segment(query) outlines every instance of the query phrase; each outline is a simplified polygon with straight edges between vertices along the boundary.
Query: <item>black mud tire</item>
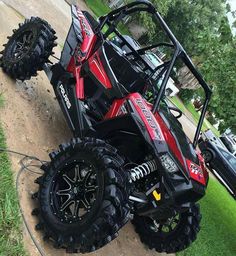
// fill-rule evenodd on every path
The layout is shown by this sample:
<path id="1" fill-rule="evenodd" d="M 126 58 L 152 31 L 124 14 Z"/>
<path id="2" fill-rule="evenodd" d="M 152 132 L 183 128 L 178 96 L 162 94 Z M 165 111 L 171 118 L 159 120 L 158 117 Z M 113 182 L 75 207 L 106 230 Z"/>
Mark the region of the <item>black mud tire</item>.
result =
<path id="1" fill-rule="evenodd" d="M 164 252 L 169 253 L 175 253 L 183 250 L 187 248 L 192 242 L 196 240 L 197 234 L 200 230 L 200 226 L 201 216 L 200 212 L 199 205 L 193 204 L 188 210 L 184 212 L 179 214 L 179 221 L 175 228 L 170 232 L 164 233 L 158 230 L 154 231 L 154 230 L 150 228 L 150 219 L 146 217 L 138 216 L 134 216 L 132 223 L 134 224 L 136 232 L 139 234 L 141 242 L 148 246 L 149 249 L 154 249 L 160 253 Z"/>
<path id="2" fill-rule="evenodd" d="M 30 79 L 32 76 L 36 76 L 38 70 L 42 70 L 44 64 L 48 62 L 48 59 L 52 52 L 53 47 L 56 46 L 55 40 L 58 38 L 54 35 L 56 33 L 48 23 L 40 18 L 36 17 L 31 17 L 30 19 L 26 19 L 23 24 L 19 24 L 19 29 L 14 29 L 12 36 L 8 37 L 8 42 L 2 46 L 4 47 L 0 54 L 0 67 L 2 67 L 3 71 L 9 75 L 12 79 L 26 80 Z"/>
<path id="3" fill-rule="evenodd" d="M 44 233 L 44 237 L 53 241 L 56 248 L 65 248 L 67 252 L 78 252 L 85 253 L 95 251 L 108 243 L 112 240 L 117 237 L 119 229 L 128 222 L 130 213 L 128 195 L 126 188 L 126 175 L 122 168 L 124 161 L 117 153 L 116 149 L 101 140 L 89 138 L 87 138 L 82 141 L 79 139 L 74 139 L 68 144 L 59 146 L 60 150 L 50 154 L 51 160 L 50 164 L 41 166 L 45 171 L 44 175 L 35 181 L 39 184 L 39 191 L 33 196 L 38 199 L 39 208 L 33 210 L 33 214 L 38 215 L 39 219 L 38 225 L 36 225 L 36 229 L 42 229 Z M 51 188 L 57 177 L 63 173 L 68 173 L 66 167 L 76 161 L 88 161 L 97 167 L 96 176 L 99 181 L 98 192 L 96 200 L 90 210 L 81 221 L 67 222 L 61 220 L 60 214 L 54 212 L 57 206 L 52 206 L 53 197 Z"/>

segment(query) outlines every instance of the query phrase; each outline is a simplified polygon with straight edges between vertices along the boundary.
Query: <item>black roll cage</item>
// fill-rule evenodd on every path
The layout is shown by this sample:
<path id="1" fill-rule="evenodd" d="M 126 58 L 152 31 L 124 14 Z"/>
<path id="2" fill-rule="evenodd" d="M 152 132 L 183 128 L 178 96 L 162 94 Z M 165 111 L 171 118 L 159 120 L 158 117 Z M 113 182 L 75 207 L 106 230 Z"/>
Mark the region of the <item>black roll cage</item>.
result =
<path id="1" fill-rule="evenodd" d="M 169 62 L 166 70 L 165 75 L 153 105 L 153 113 L 156 113 L 159 108 L 160 102 L 163 96 L 169 78 L 177 58 L 181 58 L 183 62 L 188 68 L 192 73 L 204 90 L 205 94 L 205 98 L 200 118 L 197 127 L 194 138 L 193 145 L 196 148 L 201 129 L 203 123 L 207 108 L 209 102 L 211 97 L 212 91 L 203 78 L 182 46 L 176 38 L 160 14 L 156 10 L 152 3 L 146 0 L 138 0 L 112 11 L 106 15 L 99 18 L 99 25 L 96 30 L 96 34 L 100 34 L 105 25 L 109 25 L 107 31 L 102 35 L 105 40 L 111 33 L 115 33 L 130 49 L 132 55 L 143 62 L 146 62 L 141 58 L 140 53 L 144 53 L 146 51 L 159 46 L 163 46 L 170 47 L 174 49 L 174 54 Z M 147 47 L 136 50 L 132 47 L 117 29 L 117 24 L 126 16 L 131 14 L 135 12 L 139 12 L 144 11 L 152 14 L 156 18 L 160 25 L 162 29 L 170 40 L 172 43 L 162 43 Z"/>

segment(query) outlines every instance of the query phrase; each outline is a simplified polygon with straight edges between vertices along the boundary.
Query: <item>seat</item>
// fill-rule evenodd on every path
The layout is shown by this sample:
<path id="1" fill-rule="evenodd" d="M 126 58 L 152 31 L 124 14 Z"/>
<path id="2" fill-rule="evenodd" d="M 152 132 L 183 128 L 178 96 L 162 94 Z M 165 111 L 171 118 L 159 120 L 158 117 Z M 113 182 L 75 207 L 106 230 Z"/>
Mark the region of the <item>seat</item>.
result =
<path id="1" fill-rule="evenodd" d="M 105 59 L 107 59 L 107 63 L 103 63 L 106 69 L 106 66 L 112 70 L 120 84 L 124 86 L 127 91 L 132 92 L 142 92 L 144 87 L 146 83 L 144 79 L 141 77 L 140 73 L 136 67 L 132 64 L 130 62 L 123 54 L 122 50 L 117 49 L 113 46 L 111 42 L 105 42 L 103 46 L 104 46 L 104 50 L 103 54 L 106 54 Z M 108 74 L 109 76 L 109 71 Z"/>

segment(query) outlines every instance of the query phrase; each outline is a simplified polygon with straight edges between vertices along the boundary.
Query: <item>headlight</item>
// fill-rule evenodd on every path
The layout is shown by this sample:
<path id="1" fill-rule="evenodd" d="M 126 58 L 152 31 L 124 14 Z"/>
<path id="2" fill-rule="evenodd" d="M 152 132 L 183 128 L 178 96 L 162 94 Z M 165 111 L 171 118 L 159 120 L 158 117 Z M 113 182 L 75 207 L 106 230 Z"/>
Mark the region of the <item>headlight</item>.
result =
<path id="1" fill-rule="evenodd" d="M 166 153 L 166 154 L 161 155 L 160 158 L 162 164 L 169 173 L 174 173 L 178 171 L 179 169 L 175 162 L 174 161 L 169 155 L 169 154 Z"/>

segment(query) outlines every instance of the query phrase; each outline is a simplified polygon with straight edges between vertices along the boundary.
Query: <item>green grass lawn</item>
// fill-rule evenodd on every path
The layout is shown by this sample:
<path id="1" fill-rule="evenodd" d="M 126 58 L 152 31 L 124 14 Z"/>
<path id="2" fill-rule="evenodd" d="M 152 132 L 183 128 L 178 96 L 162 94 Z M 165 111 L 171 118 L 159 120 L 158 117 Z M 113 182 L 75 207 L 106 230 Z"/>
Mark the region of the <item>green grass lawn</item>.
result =
<path id="1" fill-rule="evenodd" d="M 22 241 L 21 224 L 21 218 L 19 213 L 18 202 L 16 191 L 13 180 L 13 177 L 8 157 L 6 153 L 0 153 L 0 255 L 5 256 L 15 256 L 26 255 L 23 245 Z M 2 128 L 0 126 L 0 147 L 6 147 L 5 140 Z M 0 96 L 0 98 L 0 104 L 2 101 Z"/>
<path id="2" fill-rule="evenodd" d="M 103 1 L 99 0 L 85 0 L 85 1 L 87 5 L 93 12 L 96 17 L 99 17 L 104 15 L 110 12 L 111 10 L 108 6 L 103 3 Z M 126 25 L 121 23 L 118 26 L 119 31 L 124 35 L 130 35 L 130 33 Z"/>
<path id="3" fill-rule="evenodd" d="M 236 255 L 236 202 L 229 194 L 223 186 L 217 181 L 213 179 L 210 179 L 208 188 L 206 196 L 200 201 L 202 215 L 201 230 L 196 241 L 192 244 L 189 248 L 182 252 L 176 255 L 181 256 L 232 256 Z"/>
<path id="4" fill-rule="evenodd" d="M 85 1 L 87 5 L 93 12 L 97 17 L 101 16 L 111 11 L 111 9 L 100 0 L 85 0 Z"/>
<path id="5" fill-rule="evenodd" d="M 192 103 L 190 101 L 188 104 L 184 105 L 182 101 L 177 97 L 172 97 L 168 99 L 175 105 L 184 113 L 187 111 L 192 115 L 193 119 L 196 124 L 198 123 L 200 117 L 200 113 L 196 111 Z M 208 129 L 210 129 L 216 136 L 220 136 L 220 134 L 218 130 L 205 118 L 203 123 L 202 130 L 204 131 Z"/>
<path id="6" fill-rule="evenodd" d="M 185 105 L 186 109 L 190 112 L 196 124 L 197 124 L 200 118 L 200 113 L 197 112 L 194 107 L 192 103 L 190 101 L 189 103 Z M 206 127 L 205 119 L 202 126 L 202 130 L 204 131 L 208 129 L 207 125 Z"/>
<path id="7" fill-rule="evenodd" d="M 192 103 L 190 101 L 186 106 L 187 110 L 191 113 L 196 123 L 198 123 L 199 117 L 200 119 L 200 113 L 196 111 Z M 216 136 L 220 136 L 220 134 L 218 130 L 212 125 L 210 123 L 207 119 L 204 119 L 203 126 L 202 125 L 202 130 L 204 131 L 208 129 L 212 130 L 212 131 Z"/>
<path id="8" fill-rule="evenodd" d="M 174 97 L 169 97 L 168 99 L 177 107 L 183 112 L 187 111 L 186 110 L 185 106 L 184 105 L 179 99 L 180 98 Z"/>

